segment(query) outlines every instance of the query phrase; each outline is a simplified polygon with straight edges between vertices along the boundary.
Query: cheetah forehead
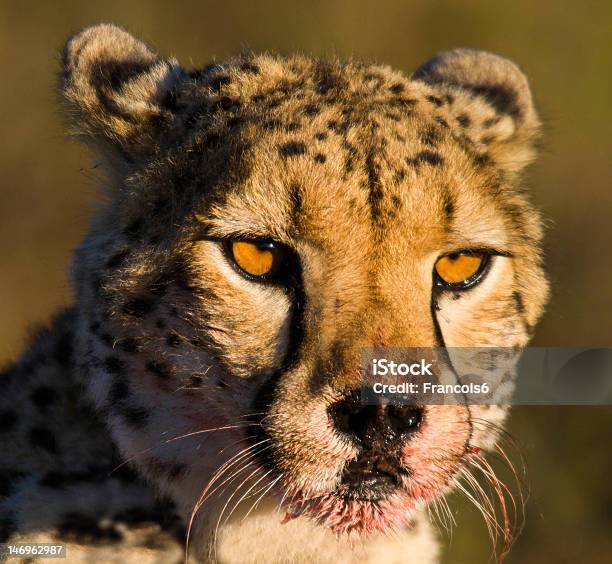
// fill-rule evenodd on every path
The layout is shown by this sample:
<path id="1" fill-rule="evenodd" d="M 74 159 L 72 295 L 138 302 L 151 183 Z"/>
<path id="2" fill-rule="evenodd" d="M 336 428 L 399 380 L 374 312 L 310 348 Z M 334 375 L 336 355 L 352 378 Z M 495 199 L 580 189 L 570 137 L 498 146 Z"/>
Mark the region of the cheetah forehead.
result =
<path id="1" fill-rule="evenodd" d="M 539 125 L 525 76 L 511 61 L 482 51 L 458 50 L 441 53 L 420 67 L 410 78 L 387 67 L 350 61 L 328 61 L 301 56 L 245 55 L 195 71 L 186 71 L 173 59 L 165 59 L 121 29 L 107 24 L 84 30 L 67 43 L 64 54 L 63 95 L 73 133 L 94 147 L 123 196 L 143 193 L 150 202 L 161 185 L 187 192 L 195 186 L 203 193 L 217 192 L 222 200 L 229 186 L 245 186 L 251 177 L 268 178 L 266 190 L 288 192 L 300 178 L 310 178 L 310 185 L 330 186 L 332 177 L 345 186 L 343 191 L 327 190 L 336 199 L 346 199 L 352 185 L 364 187 L 373 221 L 394 216 L 393 205 L 383 205 L 383 187 L 392 187 L 388 199 L 397 206 L 402 190 L 392 188 L 429 179 L 429 185 L 454 187 L 453 176 L 471 184 L 510 182 L 532 158 Z"/>

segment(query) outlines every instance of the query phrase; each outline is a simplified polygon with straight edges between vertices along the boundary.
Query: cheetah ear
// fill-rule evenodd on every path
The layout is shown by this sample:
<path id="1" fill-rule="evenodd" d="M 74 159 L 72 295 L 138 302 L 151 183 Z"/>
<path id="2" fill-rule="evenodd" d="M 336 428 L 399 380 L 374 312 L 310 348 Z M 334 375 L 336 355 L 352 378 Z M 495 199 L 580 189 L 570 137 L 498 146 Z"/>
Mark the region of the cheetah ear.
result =
<path id="1" fill-rule="evenodd" d="M 172 110 L 173 88 L 186 76 L 176 61 L 161 58 L 144 44 L 120 28 L 107 23 L 87 28 L 68 40 L 64 49 L 63 58 L 62 92 L 72 132 L 94 146 L 97 151 L 128 163 L 152 149 L 160 132 L 167 128 L 174 118 Z"/>
<path id="2" fill-rule="evenodd" d="M 449 95 L 458 88 L 463 94 L 450 106 L 457 124 L 464 129 L 465 135 L 473 141 L 478 151 L 485 154 L 510 173 L 517 173 L 533 160 L 535 153 L 534 143 L 539 134 L 540 123 L 533 102 L 527 78 L 523 72 L 510 60 L 484 51 L 467 49 L 456 49 L 439 53 L 416 70 L 412 78 L 426 83 Z"/>

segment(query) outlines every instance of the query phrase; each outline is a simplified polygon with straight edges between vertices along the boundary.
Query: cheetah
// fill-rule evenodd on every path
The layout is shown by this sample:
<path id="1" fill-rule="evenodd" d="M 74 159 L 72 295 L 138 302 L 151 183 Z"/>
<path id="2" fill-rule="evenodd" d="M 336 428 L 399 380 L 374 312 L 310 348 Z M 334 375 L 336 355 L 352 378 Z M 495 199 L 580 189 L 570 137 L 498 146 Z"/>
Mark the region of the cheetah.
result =
<path id="1" fill-rule="evenodd" d="M 508 59 L 479 50 L 457 49 L 437 54 L 408 77 L 381 64 L 250 53 L 188 71 L 116 26 L 101 23 L 69 38 L 62 55 L 61 96 L 71 135 L 83 141 L 93 152 L 103 194 L 87 234 L 75 253 L 71 273 L 74 303 L 37 335 L 24 355 L 0 377 L 0 542 L 67 542 L 68 562 L 178 562 L 269 563 L 438 562 L 442 544 L 427 512 L 455 487 L 467 468 L 485 464 L 484 452 L 495 448 L 508 411 L 503 405 L 426 405 L 392 413 L 388 404 L 372 408 L 359 403 L 359 351 L 364 347 L 525 347 L 544 308 L 548 291 L 541 250 L 542 223 L 523 186 L 522 171 L 534 159 L 540 124 L 525 75 Z"/>

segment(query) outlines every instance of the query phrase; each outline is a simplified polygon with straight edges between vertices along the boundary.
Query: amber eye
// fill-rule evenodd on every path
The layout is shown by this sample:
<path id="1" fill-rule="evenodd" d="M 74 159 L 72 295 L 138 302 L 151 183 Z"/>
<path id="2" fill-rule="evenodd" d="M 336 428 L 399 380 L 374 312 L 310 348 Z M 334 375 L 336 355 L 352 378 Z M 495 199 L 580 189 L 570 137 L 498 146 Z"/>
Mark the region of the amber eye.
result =
<path id="1" fill-rule="evenodd" d="M 439 258 L 435 265 L 435 270 L 439 283 L 444 286 L 466 288 L 470 286 L 478 280 L 483 272 L 488 261 L 489 255 L 483 252 L 459 252 L 443 256 Z"/>
<path id="2" fill-rule="evenodd" d="M 227 244 L 228 251 L 235 264 L 245 273 L 250 276 L 258 278 L 267 278 L 273 275 L 277 272 L 283 261 L 284 253 L 283 249 L 271 242 L 232 241 Z"/>

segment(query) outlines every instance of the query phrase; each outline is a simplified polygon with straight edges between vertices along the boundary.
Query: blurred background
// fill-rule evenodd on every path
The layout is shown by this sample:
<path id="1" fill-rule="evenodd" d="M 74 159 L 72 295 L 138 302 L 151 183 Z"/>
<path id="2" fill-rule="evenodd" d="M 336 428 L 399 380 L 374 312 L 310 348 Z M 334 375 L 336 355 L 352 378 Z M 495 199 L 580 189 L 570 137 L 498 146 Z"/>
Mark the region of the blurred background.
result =
<path id="1" fill-rule="evenodd" d="M 17 357 L 33 327 L 45 322 L 59 306 L 70 301 L 67 273 L 71 252 L 84 233 L 95 194 L 92 165 L 83 149 L 65 138 L 57 106 L 56 81 L 59 53 L 66 38 L 85 26 L 105 20 L 122 25 L 166 54 L 175 55 L 186 66 L 200 66 L 246 49 L 361 58 L 389 64 L 408 73 L 437 51 L 453 47 L 474 47 L 493 51 L 515 60 L 528 74 L 546 128 L 542 157 L 528 174 L 534 200 L 548 219 L 546 248 L 553 286 L 552 301 L 536 335 L 534 345 L 612 345 L 612 167 L 612 2 L 590 1 L 515 0 L 511 2 L 410 0 L 280 1 L 137 1 L 131 0 L 28 2 L 0 0 L 0 273 L 0 364 Z M 527 505 L 527 526 L 506 561 L 512 563 L 612 563 L 612 408 L 524 407 L 515 409 L 509 430 L 519 439 L 528 464 L 531 495 Z M 455 497 L 450 500 L 458 522 L 443 561 L 457 564 L 487 562 L 492 552 L 481 516 Z"/>

